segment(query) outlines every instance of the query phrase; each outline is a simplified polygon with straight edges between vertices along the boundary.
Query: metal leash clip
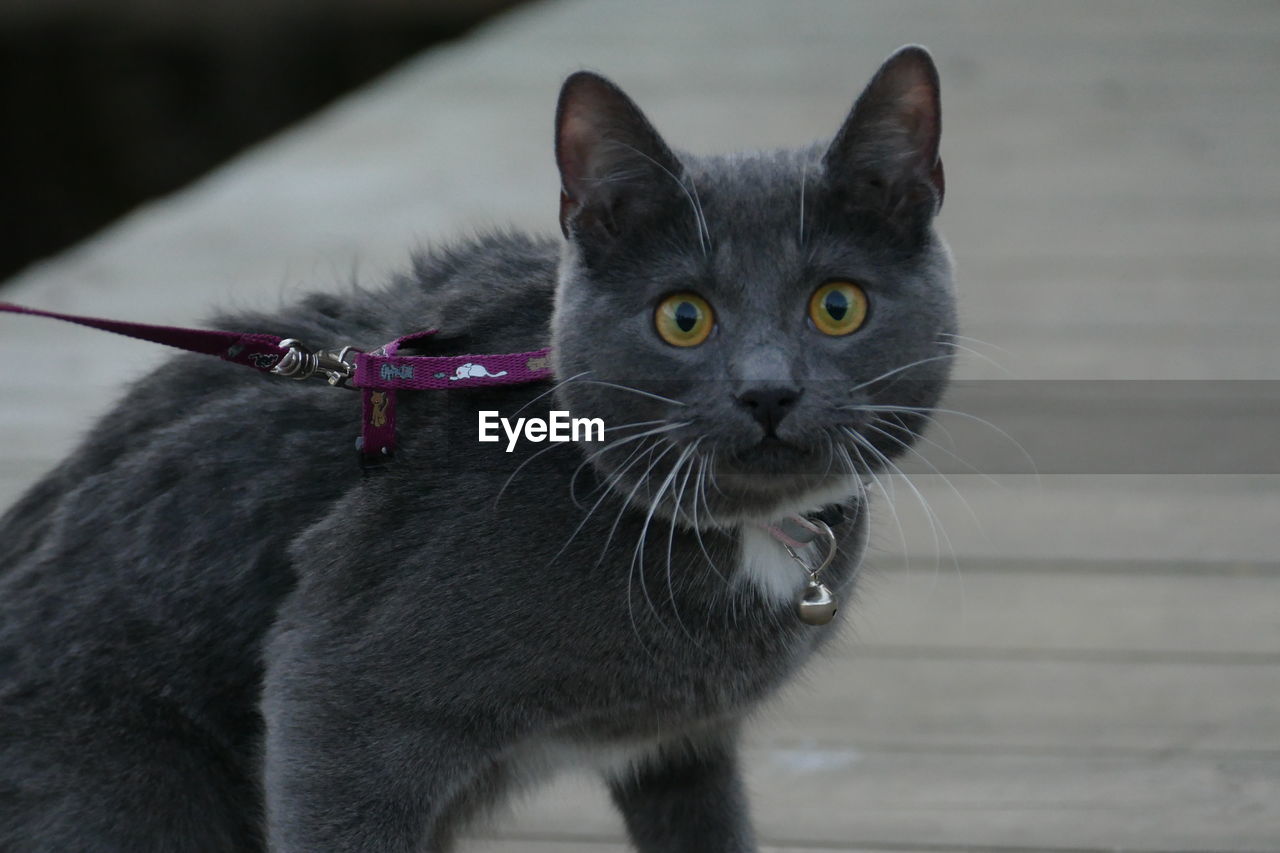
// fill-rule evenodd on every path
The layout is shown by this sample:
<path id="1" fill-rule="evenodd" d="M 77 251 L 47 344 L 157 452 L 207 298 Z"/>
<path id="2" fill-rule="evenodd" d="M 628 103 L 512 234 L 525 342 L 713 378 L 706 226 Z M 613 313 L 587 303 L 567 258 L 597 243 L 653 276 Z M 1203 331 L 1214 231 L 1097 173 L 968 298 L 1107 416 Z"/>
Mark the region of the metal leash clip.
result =
<path id="1" fill-rule="evenodd" d="M 271 370 L 271 373 L 296 380 L 303 380 L 318 376 L 323 378 L 333 387 L 346 387 L 346 382 L 353 377 L 355 369 L 354 353 L 359 351 L 348 345 L 335 352 L 331 350 L 321 350 L 313 351 L 296 339 L 285 339 L 280 342 L 279 346 L 288 350 Z"/>
<path id="2" fill-rule="evenodd" d="M 815 537 L 808 543 L 820 547 L 825 544 L 826 552 L 818 565 L 810 566 L 793 546 L 784 542 L 783 546 L 788 553 L 808 574 L 808 580 L 797 602 L 797 613 L 802 622 L 812 625 L 823 625 L 829 623 L 837 611 L 837 602 L 832 592 L 819 578 L 819 574 L 833 562 L 838 550 L 836 535 L 824 521 L 794 515 L 787 520 L 804 528 Z"/>

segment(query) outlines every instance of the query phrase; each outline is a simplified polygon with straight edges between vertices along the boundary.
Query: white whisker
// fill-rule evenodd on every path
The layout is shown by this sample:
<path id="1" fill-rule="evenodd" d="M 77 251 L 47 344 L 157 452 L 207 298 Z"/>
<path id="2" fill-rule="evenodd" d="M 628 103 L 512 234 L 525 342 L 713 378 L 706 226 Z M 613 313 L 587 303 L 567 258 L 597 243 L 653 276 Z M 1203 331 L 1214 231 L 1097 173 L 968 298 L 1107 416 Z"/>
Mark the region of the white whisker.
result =
<path id="1" fill-rule="evenodd" d="M 938 336 L 951 338 L 955 340 L 959 340 L 968 341 L 975 344 L 988 347 L 1004 355 L 1012 357 L 1014 354 L 1011 350 L 981 339 L 975 337 L 962 335 L 951 333 L 941 332 Z"/>
<path id="2" fill-rule="evenodd" d="M 945 541 L 955 572 L 961 583 L 962 620 L 964 611 L 963 581 L 953 543 L 930 504 L 908 476 L 895 464 L 862 435 L 852 430 L 846 430 L 851 437 L 875 456 L 890 471 L 897 476 L 908 486 L 924 511 L 934 539 L 935 551 L 935 579 L 940 573 L 942 554 L 942 546 Z"/>
<path id="3" fill-rule="evenodd" d="M 1031 468 L 1039 483 L 1039 473 L 1032 457 L 1020 443 L 1005 431 L 989 421 L 966 412 L 945 408 L 873 404 L 856 404 L 839 407 L 845 410 L 854 410 L 900 412 L 916 414 L 947 414 L 972 420 L 992 430 L 1008 441 L 1019 450 Z"/>
<path id="4" fill-rule="evenodd" d="M 710 237 L 700 203 L 696 196 L 696 186 L 690 176 L 690 183 L 693 187 L 694 194 L 691 194 L 689 188 L 685 186 L 684 182 L 658 161 L 631 145 L 616 140 L 613 144 L 623 147 L 642 157 L 659 169 L 669 177 L 679 186 L 691 205 L 695 218 L 695 222 L 700 248 L 705 258 L 709 253 L 709 247 Z"/>
<path id="5" fill-rule="evenodd" d="M 590 384 L 594 384 L 601 385 L 635 393 L 675 405 L 684 407 L 689 404 L 674 399 L 650 392 L 617 383 L 600 380 L 578 380 Z"/>
<path id="6" fill-rule="evenodd" d="M 621 467 L 602 483 L 600 496 L 586 513 L 558 551 L 547 563 L 548 566 L 562 555 L 586 524 L 598 508 L 607 498 L 610 494 L 610 487 L 620 481 L 634 464 L 639 461 L 639 457 L 644 451 L 644 445 L 640 445 L 635 448 Z"/>
<path id="7" fill-rule="evenodd" d="M 578 466 L 570 477 L 570 496 L 573 503 L 578 506 L 578 501 L 576 493 L 576 482 L 581 471 L 589 465 L 595 459 L 607 452 L 618 448 L 633 441 L 640 440 L 655 435 L 675 430 L 689 425 L 690 421 L 675 422 L 654 421 L 641 423 L 645 425 L 649 423 L 665 423 L 666 425 L 634 435 L 621 438 L 607 444 L 586 457 Z M 632 424 L 636 426 L 641 424 Z"/>
<path id="8" fill-rule="evenodd" d="M 928 444 L 947 455 L 968 469 L 972 473 L 983 478 L 992 485 L 1002 486 L 997 480 L 982 471 L 950 449 L 934 441 L 922 433 L 910 429 L 904 424 L 897 421 L 892 421 L 878 417 L 873 417 L 872 423 L 882 423 L 892 428 L 906 433 L 911 439 Z M 935 422 L 929 425 L 933 428 L 941 430 L 954 445 L 954 439 L 947 430 Z M 866 411 L 871 411 L 878 407 L 869 407 Z M 894 441 L 900 441 L 895 436 Z"/>
<path id="9" fill-rule="evenodd" d="M 669 598 L 678 623 L 688 638 L 701 650 L 703 646 L 690 634 L 681 617 L 674 590 L 672 560 L 674 537 L 688 480 L 693 468 L 692 462 L 701 438 L 699 438 L 676 465 L 672 472 L 678 471 L 681 466 L 685 466 L 685 473 L 678 491 L 674 497 L 674 505 L 668 531 L 666 562 L 666 583 Z"/>
<path id="10" fill-rule="evenodd" d="M 806 163 L 802 169 L 799 200 L 799 222 L 798 245 L 803 249 L 805 238 L 804 226 L 805 222 L 805 193 L 807 177 L 807 170 L 808 164 Z"/>
<path id="11" fill-rule="evenodd" d="M 941 340 L 936 342 L 941 346 L 944 346 L 968 353 L 990 364 L 1007 375 L 1013 375 L 1013 371 L 993 358 L 972 348 L 959 343 Z"/>
<path id="12" fill-rule="evenodd" d="M 909 568 L 910 562 L 904 529 L 896 509 L 896 495 L 892 489 L 886 487 L 862 454 L 860 447 L 855 443 L 852 447 L 853 452 L 856 453 L 864 471 L 880 491 L 885 500 L 885 504 L 889 511 L 894 521 L 905 562 L 905 566 Z M 849 448 L 840 446 L 851 468 L 855 468 L 849 455 Z"/>
<path id="13" fill-rule="evenodd" d="M 965 507 L 975 523 L 981 532 L 981 522 L 967 501 L 950 479 L 943 474 L 924 456 L 908 442 L 877 426 L 876 422 L 893 425 L 877 418 L 866 426 L 899 445 L 904 451 L 912 454 L 925 465 L 948 486 Z M 910 434 L 915 435 L 911 431 L 907 430 Z"/>
<path id="14" fill-rule="evenodd" d="M 515 411 L 511 417 L 518 415 L 529 406 L 541 399 L 554 392 L 564 385 L 592 372 L 592 370 L 586 370 L 565 379 L 557 383 L 551 388 L 541 393 L 527 402 Z"/>
<path id="15" fill-rule="evenodd" d="M 705 508 L 710 512 L 709 506 L 706 505 L 705 491 L 706 456 L 699 457 L 699 465 L 698 474 L 695 480 L 692 511 L 693 515 L 693 527 L 697 544 L 712 570 L 722 581 L 727 583 L 727 579 L 720 572 L 706 547 L 701 534 L 701 526 L 698 514 L 698 504 L 700 494 Z"/>
<path id="16" fill-rule="evenodd" d="M 656 444 L 651 448 L 649 466 L 622 502 L 595 566 L 597 569 L 602 564 L 624 513 L 629 506 L 640 485 L 646 483 L 649 474 L 657 463 L 677 445 L 667 439 L 658 440 L 669 445 L 655 460 L 652 453 L 661 444 Z M 635 567 L 634 560 L 628 569 L 626 599 L 629 620 L 634 634 L 647 655 L 652 659 L 652 654 L 639 631 L 632 602 L 632 587 Z"/>
<path id="17" fill-rule="evenodd" d="M 649 607 L 660 624 L 664 624 L 663 620 L 647 590 L 646 573 L 644 562 L 644 551 L 651 522 L 667 491 L 674 483 L 675 478 L 692 451 L 692 447 L 686 447 L 677 458 L 668 474 L 661 483 L 656 494 L 650 501 L 632 557 L 633 566 L 638 569 L 641 588 Z M 678 624 L 689 639 L 694 640 L 683 624 L 677 609 L 675 613 Z"/>
<path id="18" fill-rule="evenodd" d="M 935 361 L 946 360 L 950 359 L 951 355 L 943 355 L 941 356 L 934 356 L 921 359 L 885 372 L 874 378 L 866 381 L 849 390 L 848 393 L 854 393 L 889 377 L 915 367 Z"/>

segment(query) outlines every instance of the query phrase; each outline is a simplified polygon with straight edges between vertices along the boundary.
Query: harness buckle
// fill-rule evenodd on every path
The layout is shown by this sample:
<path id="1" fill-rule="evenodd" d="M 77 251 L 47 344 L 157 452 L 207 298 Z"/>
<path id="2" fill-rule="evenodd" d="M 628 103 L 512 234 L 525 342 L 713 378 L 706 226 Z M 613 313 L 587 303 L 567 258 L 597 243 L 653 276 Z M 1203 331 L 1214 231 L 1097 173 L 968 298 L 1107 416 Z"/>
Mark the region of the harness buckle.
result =
<path id="1" fill-rule="evenodd" d="M 288 350 L 271 369 L 271 373 L 296 380 L 304 380 L 314 377 L 324 378 L 331 386 L 344 388 L 355 372 L 354 354 L 358 352 L 353 346 L 345 346 L 338 350 L 311 350 L 297 339 L 285 339 L 280 342 L 279 346 Z"/>

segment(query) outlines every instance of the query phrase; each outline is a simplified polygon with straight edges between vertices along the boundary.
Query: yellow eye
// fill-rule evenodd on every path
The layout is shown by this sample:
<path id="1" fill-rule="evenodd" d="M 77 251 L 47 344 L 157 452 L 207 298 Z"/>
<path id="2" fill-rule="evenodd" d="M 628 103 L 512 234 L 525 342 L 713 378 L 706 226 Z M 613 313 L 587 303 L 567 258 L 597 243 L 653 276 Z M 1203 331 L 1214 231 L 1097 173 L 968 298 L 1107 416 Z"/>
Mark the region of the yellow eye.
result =
<path id="1" fill-rule="evenodd" d="M 694 347 L 704 342 L 712 330 L 714 323 L 714 315 L 710 305 L 701 297 L 688 291 L 671 295 L 663 299 L 656 309 L 654 322 L 658 333 L 666 343 L 681 347 Z"/>
<path id="2" fill-rule="evenodd" d="M 812 295 L 809 305 L 809 315 L 816 327 L 825 334 L 833 336 L 847 335 L 857 330 L 864 323 L 867 313 L 867 298 L 862 288 L 852 282 L 842 281 L 833 281 L 820 286 Z"/>

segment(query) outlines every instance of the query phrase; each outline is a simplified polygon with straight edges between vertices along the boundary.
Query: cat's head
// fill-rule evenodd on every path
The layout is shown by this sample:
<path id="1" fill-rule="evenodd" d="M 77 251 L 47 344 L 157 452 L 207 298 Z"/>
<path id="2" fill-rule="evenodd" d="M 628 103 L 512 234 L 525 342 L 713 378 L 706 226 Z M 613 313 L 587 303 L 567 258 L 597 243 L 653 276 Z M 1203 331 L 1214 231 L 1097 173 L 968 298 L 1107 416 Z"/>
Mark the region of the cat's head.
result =
<path id="1" fill-rule="evenodd" d="M 677 500 L 687 521 L 696 501 L 703 520 L 765 519 L 847 497 L 869 473 L 883 470 L 925 424 L 945 385 L 951 364 L 954 303 L 948 251 L 932 226 L 943 196 L 937 71 L 925 49 L 907 46 L 891 56 L 874 76 L 829 144 L 772 153 L 701 157 L 673 153 L 629 97 L 606 79 L 584 71 L 567 78 L 556 114 L 556 156 L 562 180 L 560 222 L 566 238 L 552 327 L 558 402 L 575 416 L 603 417 L 610 449 L 584 448 L 612 488 L 643 505 L 656 501 L 668 513 Z"/>

